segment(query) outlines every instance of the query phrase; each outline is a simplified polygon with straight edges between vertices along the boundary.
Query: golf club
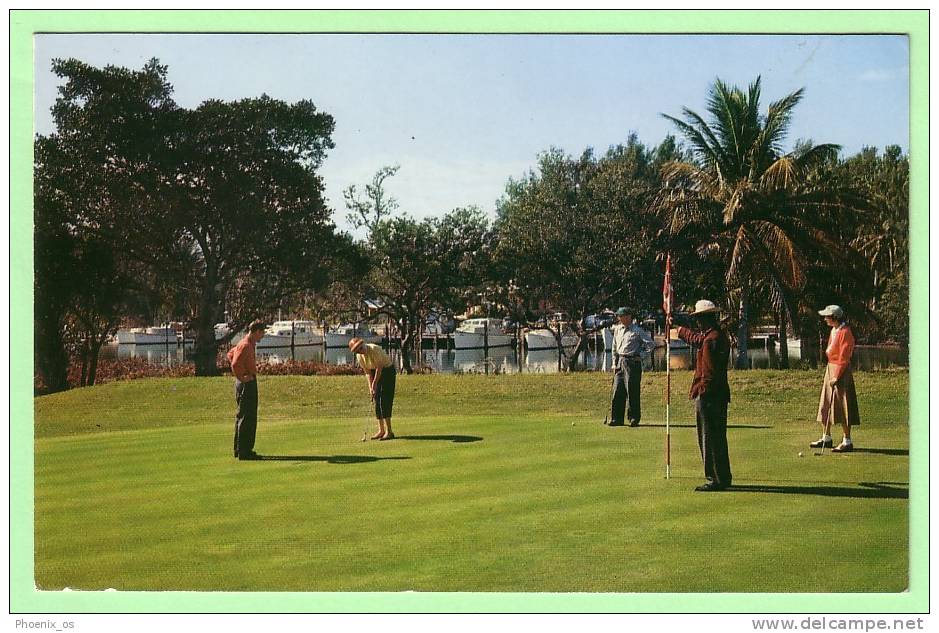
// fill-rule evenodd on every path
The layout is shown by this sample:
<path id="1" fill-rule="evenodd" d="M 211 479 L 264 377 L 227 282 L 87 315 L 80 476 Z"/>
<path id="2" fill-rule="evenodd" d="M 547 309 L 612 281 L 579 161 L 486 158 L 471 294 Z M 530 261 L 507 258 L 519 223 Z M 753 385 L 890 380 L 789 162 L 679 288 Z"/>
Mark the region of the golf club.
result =
<path id="1" fill-rule="evenodd" d="M 363 437 L 366 440 L 370 439 L 369 431 L 368 430 L 372 422 L 374 411 L 372 405 L 375 399 L 370 398 L 365 407 L 364 417 L 363 422 Z"/>
<path id="2" fill-rule="evenodd" d="M 363 422 L 363 434 L 361 440 L 363 442 L 368 441 L 368 431 L 369 417 L 367 412 Z M 353 401 L 350 401 L 350 409 L 354 407 Z"/>
<path id="3" fill-rule="evenodd" d="M 821 446 L 819 450 L 818 450 L 813 454 L 816 456 L 823 456 L 825 451 L 826 441 L 823 439 L 821 442 Z"/>

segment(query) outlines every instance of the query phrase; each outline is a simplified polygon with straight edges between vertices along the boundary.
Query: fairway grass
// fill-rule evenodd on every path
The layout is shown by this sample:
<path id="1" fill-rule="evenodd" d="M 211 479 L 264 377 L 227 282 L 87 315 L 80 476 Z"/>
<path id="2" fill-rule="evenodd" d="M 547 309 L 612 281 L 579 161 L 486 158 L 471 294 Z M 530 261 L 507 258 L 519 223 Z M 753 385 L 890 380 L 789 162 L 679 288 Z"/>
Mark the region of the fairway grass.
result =
<path id="1" fill-rule="evenodd" d="M 819 436 L 815 418 L 821 371 L 732 371 L 728 437 L 736 490 L 708 495 L 692 491 L 703 480 L 688 392 L 690 372 L 673 373 L 672 479 L 664 479 L 664 373 L 647 373 L 643 380 L 643 427 L 603 427 L 610 374 L 467 376 L 441 375 L 399 376 L 394 425 L 398 440 L 361 442 L 365 427 L 374 432 L 363 377 L 261 377 L 257 447 L 267 460 L 240 463 L 231 457 L 234 400 L 230 378 L 152 379 L 114 383 L 35 398 L 35 581 L 40 589 L 288 591 L 739 592 L 902 592 L 908 585 L 908 373 L 901 371 L 856 373 L 862 423 L 855 431 L 856 453 L 816 457 L 806 444 Z"/>

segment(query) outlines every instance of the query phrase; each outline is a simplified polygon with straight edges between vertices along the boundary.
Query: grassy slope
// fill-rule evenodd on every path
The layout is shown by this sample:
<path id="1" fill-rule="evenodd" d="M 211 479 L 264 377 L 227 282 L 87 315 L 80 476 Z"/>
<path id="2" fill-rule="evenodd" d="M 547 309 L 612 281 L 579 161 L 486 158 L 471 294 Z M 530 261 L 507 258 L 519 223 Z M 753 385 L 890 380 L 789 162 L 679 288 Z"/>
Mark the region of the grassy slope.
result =
<path id="1" fill-rule="evenodd" d="M 40 587 L 209 590 L 650 591 L 902 591 L 907 583 L 907 373 L 899 372 L 856 374 L 863 424 L 855 433 L 858 447 L 873 451 L 816 458 L 804 444 L 818 435 L 813 422 L 821 376 L 815 372 L 733 372 L 729 439 L 737 492 L 707 495 L 690 492 L 702 480 L 687 392 L 690 373 L 676 373 L 673 382 L 673 479 L 663 480 L 662 452 L 664 375 L 645 374 L 643 428 L 601 427 L 610 375 L 399 376 L 395 442 L 359 442 L 369 414 L 362 377 L 262 377 L 258 451 L 283 459 L 238 463 L 230 457 L 233 398 L 229 379 L 162 379 L 115 383 L 36 399 L 36 579 Z"/>

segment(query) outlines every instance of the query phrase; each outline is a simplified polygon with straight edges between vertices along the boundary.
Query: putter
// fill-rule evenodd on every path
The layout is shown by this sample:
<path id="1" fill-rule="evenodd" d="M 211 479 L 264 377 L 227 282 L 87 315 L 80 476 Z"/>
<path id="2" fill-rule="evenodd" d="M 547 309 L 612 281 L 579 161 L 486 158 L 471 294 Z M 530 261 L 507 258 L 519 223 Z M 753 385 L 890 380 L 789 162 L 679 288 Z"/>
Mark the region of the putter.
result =
<path id="1" fill-rule="evenodd" d="M 366 408 L 363 424 L 363 438 L 366 442 L 370 439 L 369 430 L 373 413 L 370 403 Z M 371 399 L 369 402 L 371 403 Z"/>
<path id="2" fill-rule="evenodd" d="M 825 442 L 823 439 L 820 449 L 813 454 L 816 456 L 823 456 L 825 451 Z"/>

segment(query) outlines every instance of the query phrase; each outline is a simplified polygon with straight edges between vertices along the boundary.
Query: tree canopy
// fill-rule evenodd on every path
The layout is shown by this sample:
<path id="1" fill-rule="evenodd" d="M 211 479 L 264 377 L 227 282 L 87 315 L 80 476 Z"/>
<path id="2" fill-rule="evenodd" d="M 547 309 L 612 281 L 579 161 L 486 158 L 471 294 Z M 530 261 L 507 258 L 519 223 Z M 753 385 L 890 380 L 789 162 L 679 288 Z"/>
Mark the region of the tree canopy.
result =
<path id="1" fill-rule="evenodd" d="M 671 161 L 664 166 L 662 177 L 665 183 L 656 203 L 673 238 L 693 244 L 700 252 L 712 252 L 726 263 L 727 299 L 738 304 L 737 368 L 749 367 L 747 349 L 752 295 L 760 288 L 768 295 L 772 310 L 779 316 L 782 331 L 798 313 L 809 273 L 814 267 L 850 269 L 853 274 L 864 274 L 858 256 L 836 236 L 844 213 L 865 210 L 868 202 L 854 189 L 814 181 L 808 177 L 814 167 L 837 156 L 838 145 L 802 143 L 789 153 L 782 151 L 794 111 L 804 92 L 800 89 L 769 105 L 765 115 L 760 113 L 761 82 L 759 77 L 744 91 L 716 79 L 708 94 L 708 120 L 688 108 L 683 109 L 684 119 L 663 115 L 680 129 L 695 156 L 692 161 Z"/>
<path id="2" fill-rule="evenodd" d="M 291 104 L 263 96 L 230 102 L 210 100 L 191 110 L 174 104 L 166 67 L 151 59 L 140 72 L 114 67 L 96 68 L 75 60 L 56 60 L 52 69 L 65 80 L 53 110 L 57 132 L 48 138 L 37 137 L 37 148 L 48 143 L 58 147 L 63 185 L 52 195 L 66 198 L 75 222 L 70 231 L 87 231 L 121 249 L 123 256 L 148 267 L 161 283 L 189 295 L 190 321 L 196 331 L 196 365 L 198 374 L 215 373 L 217 346 L 212 325 L 227 313 L 234 332 L 254 318 L 270 313 L 288 295 L 325 288 L 337 268 L 362 265 L 350 238 L 337 233 L 323 198 L 323 182 L 317 171 L 332 143 L 333 119 L 307 99 Z M 48 154 L 37 150 L 37 161 Z"/>
<path id="3" fill-rule="evenodd" d="M 658 221 L 647 209 L 654 188 L 656 157 L 667 156 L 668 151 L 643 147 L 636 137 L 631 137 L 627 145 L 613 148 L 600 160 L 589 149 L 575 160 L 556 149 L 543 153 L 539 158 L 537 171 L 518 181 L 510 181 L 498 206 L 496 262 L 505 282 L 531 306 L 539 305 L 568 314 L 570 327 L 579 335 L 580 343 L 569 361 L 572 366 L 585 347 L 588 333 L 583 325 L 583 318 L 613 304 L 630 304 L 651 312 L 657 289 L 647 281 L 655 276 Z"/>

